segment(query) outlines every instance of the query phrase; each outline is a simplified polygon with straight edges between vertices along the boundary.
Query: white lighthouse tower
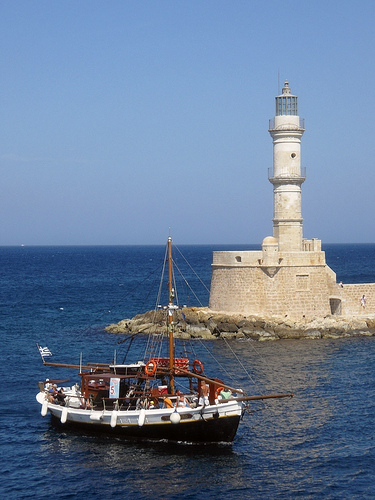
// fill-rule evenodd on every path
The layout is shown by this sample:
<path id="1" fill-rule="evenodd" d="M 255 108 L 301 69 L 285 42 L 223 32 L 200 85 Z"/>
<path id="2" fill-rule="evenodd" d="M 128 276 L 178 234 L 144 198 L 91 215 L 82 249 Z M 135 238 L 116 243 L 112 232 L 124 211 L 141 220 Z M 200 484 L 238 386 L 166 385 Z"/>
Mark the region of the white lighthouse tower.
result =
<path id="1" fill-rule="evenodd" d="M 286 80 L 281 95 L 276 96 L 276 111 L 274 119 L 270 121 L 269 131 L 273 140 L 273 169 L 269 169 L 269 179 L 274 187 L 274 202 L 273 237 L 277 240 L 279 251 L 296 252 L 301 251 L 303 238 L 302 229 L 301 194 L 301 186 L 305 179 L 305 172 L 301 168 L 301 138 L 304 132 L 304 124 L 298 115 L 298 97 L 291 94 L 289 84 Z"/>
<path id="2" fill-rule="evenodd" d="M 298 114 L 298 97 L 292 94 L 287 80 L 280 95 L 276 96 L 276 108 L 275 117 L 270 121 L 269 132 L 273 140 L 273 168 L 269 169 L 269 179 L 273 186 L 274 197 L 273 236 L 266 236 L 262 242 L 261 250 L 249 251 L 217 251 L 213 253 L 212 274 L 209 306 L 212 311 L 222 311 L 239 314 L 260 316 L 264 318 L 276 316 L 283 318 L 312 318 L 343 314 L 355 314 L 359 307 L 359 297 L 364 293 L 369 297 L 372 292 L 375 305 L 375 284 L 371 285 L 363 292 L 359 293 L 363 286 L 345 284 L 342 288 L 337 284 L 335 272 L 326 264 L 325 255 L 321 248 L 321 242 L 318 238 L 307 239 L 303 237 L 303 221 L 301 209 L 301 187 L 305 179 L 305 172 L 301 165 L 301 139 L 305 130 L 304 125 Z"/>

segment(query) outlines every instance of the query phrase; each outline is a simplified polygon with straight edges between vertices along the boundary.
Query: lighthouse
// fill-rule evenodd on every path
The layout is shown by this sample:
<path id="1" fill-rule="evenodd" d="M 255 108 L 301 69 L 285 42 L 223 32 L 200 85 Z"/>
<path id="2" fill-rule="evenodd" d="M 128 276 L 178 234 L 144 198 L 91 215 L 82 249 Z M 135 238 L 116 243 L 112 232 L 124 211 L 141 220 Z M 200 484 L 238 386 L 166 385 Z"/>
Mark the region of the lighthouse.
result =
<path id="1" fill-rule="evenodd" d="M 279 251 L 298 252 L 302 250 L 303 242 L 301 199 L 301 186 L 305 179 L 305 171 L 301 167 L 301 139 L 304 132 L 304 123 L 298 115 L 298 97 L 292 94 L 288 81 L 286 80 L 281 94 L 275 97 L 276 105 L 275 117 L 270 121 L 269 132 L 273 140 L 273 168 L 269 169 L 269 181 L 273 184 L 274 200 L 273 237 L 277 240 Z"/>
<path id="2" fill-rule="evenodd" d="M 281 94 L 275 97 L 276 110 L 274 118 L 270 120 L 269 131 L 273 141 L 273 166 L 268 169 L 268 177 L 273 187 L 273 235 L 268 235 L 263 239 L 260 250 L 217 251 L 213 252 L 212 273 L 209 306 L 210 310 L 244 315 L 248 318 L 254 315 L 262 318 L 281 317 L 283 325 L 287 318 L 302 319 L 323 318 L 329 315 L 349 315 L 364 314 L 359 299 L 365 292 L 367 299 L 366 314 L 371 300 L 371 311 L 375 311 L 375 283 L 367 284 L 345 284 L 341 287 L 336 280 L 336 274 L 327 264 L 320 240 L 316 238 L 306 239 L 303 235 L 303 222 L 301 206 L 301 187 L 305 179 L 305 170 L 301 165 L 301 139 L 305 131 L 304 122 L 300 118 L 298 112 L 298 97 L 291 92 L 288 81 L 285 81 Z"/>

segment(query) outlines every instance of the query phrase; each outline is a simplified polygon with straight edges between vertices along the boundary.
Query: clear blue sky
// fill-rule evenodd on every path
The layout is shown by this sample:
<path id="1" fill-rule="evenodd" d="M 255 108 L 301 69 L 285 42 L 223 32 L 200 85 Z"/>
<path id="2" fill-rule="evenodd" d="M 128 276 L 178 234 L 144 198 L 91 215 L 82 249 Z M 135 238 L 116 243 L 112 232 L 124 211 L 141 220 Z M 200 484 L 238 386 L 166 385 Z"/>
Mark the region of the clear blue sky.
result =
<path id="1" fill-rule="evenodd" d="M 259 243 L 272 232 L 273 195 L 266 171 L 272 164 L 272 140 L 268 133 L 268 120 L 274 116 L 274 98 L 278 91 L 278 81 L 289 80 L 292 92 L 298 95 L 300 116 L 305 119 L 306 131 L 302 141 L 302 164 L 307 170 L 307 179 L 302 188 L 304 237 L 322 239 L 323 243 L 375 242 L 374 105 L 375 67 L 375 2 L 371 0 L 314 1 L 140 0 L 68 0 L 60 1 L 0 0 L 0 67 L 1 73 L 0 120 L 0 245 L 99 244 L 164 244 L 170 227 L 174 240 L 180 244 Z"/>

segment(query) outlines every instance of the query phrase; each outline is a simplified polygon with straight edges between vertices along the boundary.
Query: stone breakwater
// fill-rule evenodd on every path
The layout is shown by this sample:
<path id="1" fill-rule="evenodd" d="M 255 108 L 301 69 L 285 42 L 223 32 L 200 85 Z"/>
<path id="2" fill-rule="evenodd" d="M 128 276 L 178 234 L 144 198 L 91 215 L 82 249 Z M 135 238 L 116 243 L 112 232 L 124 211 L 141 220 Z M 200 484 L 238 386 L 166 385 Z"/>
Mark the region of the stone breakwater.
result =
<path id="1" fill-rule="evenodd" d="M 235 339 L 249 339 L 261 341 L 266 341 L 284 339 L 304 339 L 337 338 L 359 336 L 375 336 L 375 315 L 351 317 L 331 316 L 300 321 L 277 317 L 263 318 L 252 316 L 246 316 L 214 312 L 207 308 L 186 308 L 177 311 L 174 323 L 175 331 L 173 335 L 177 338 L 187 339 L 191 338 L 214 339 L 220 338 Z M 165 311 L 157 310 L 138 315 L 131 319 L 125 319 L 116 324 L 112 324 L 106 327 L 106 331 L 116 334 L 148 333 L 161 333 L 167 331 Z"/>

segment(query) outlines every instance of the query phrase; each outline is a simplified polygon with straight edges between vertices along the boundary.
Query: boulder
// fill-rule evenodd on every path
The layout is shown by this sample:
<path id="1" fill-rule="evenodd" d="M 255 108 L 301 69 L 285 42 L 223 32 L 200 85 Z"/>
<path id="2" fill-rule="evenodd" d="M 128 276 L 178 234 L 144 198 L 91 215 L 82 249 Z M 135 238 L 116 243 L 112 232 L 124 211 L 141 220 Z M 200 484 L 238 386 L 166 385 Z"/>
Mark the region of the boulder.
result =
<path id="1" fill-rule="evenodd" d="M 258 341 L 272 341 L 280 339 L 274 334 L 264 331 L 260 331 Z"/>
<path id="2" fill-rule="evenodd" d="M 225 331 L 221 333 L 220 337 L 224 339 L 236 339 L 237 337 L 237 331 L 235 332 L 225 332 Z"/>
<path id="3" fill-rule="evenodd" d="M 221 333 L 219 334 L 226 333 L 237 333 L 238 329 L 237 325 L 234 323 L 226 322 L 222 322 L 217 325 L 217 330 Z"/>
<path id="4" fill-rule="evenodd" d="M 305 330 L 305 331 L 301 333 L 301 338 L 310 339 L 318 339 L 322 338 L 322 335 L 320 331 L 318 330 Z"/>
<path id="5" fill-rule="evenodd" d="M 186 333 L 188 333 L 191 337 L 196 338 L 214 338 L 214 337 L 210 331 L 206 328 L 204 324 L 196 324 L 192 325 L 187 325 L 186 328 Z"/>

